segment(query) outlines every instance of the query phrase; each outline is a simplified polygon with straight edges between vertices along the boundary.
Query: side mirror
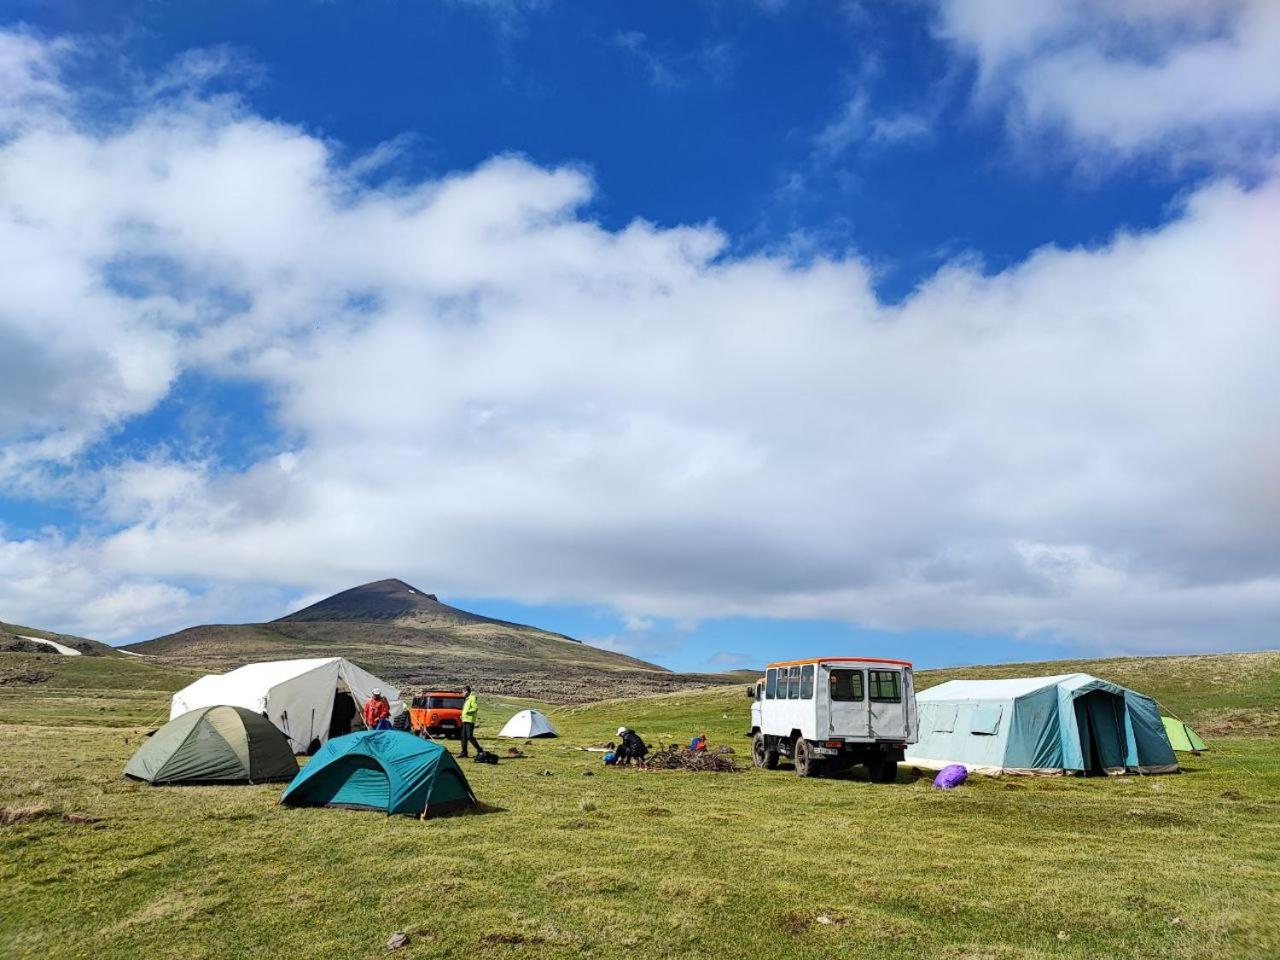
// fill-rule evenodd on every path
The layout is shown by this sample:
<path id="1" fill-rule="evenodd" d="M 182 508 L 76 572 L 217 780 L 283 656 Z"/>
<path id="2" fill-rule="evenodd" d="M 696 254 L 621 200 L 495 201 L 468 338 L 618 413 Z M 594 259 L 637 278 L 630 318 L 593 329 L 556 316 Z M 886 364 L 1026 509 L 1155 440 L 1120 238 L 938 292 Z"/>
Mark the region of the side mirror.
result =
<path id="1" fill-rule="evenodd" d="M 754 686 L 750 686 L 746 688 L 746 697 L 752 700 L 756 699 L 756 691 Z"/>

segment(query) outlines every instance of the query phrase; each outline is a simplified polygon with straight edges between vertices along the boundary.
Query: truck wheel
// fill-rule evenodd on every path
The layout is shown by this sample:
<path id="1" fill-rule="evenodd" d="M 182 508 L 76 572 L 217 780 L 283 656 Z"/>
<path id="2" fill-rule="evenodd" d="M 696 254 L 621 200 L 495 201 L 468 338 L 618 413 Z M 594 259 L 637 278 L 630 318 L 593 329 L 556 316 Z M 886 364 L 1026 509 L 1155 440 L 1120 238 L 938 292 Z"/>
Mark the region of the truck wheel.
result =
<path id="1" fill-rule="evenodd" d="M 808 741 L 802 737 L 798 737 L 795 742 L 793 754 L 796 773 L 802 777 L 814 777 L 820 772 L 820 761 L 816 758 Z"/>
<path id="2" fill-rule="evenodd" d="M 778 762 L 778 752 L 766 749 L 765 736 L 761 733 L 755 733 L 752 742 L 752 752 L 753 762 L 755 766 L 771 770 L 776 769 Z"/>
<path id="3" fill-rule="evenodd" d="M 881 758 L 867 763 L 867 768 L 870 779 L 877 783 L 892 783 L 896 781 L 898 763 L 895 761 Z"/>

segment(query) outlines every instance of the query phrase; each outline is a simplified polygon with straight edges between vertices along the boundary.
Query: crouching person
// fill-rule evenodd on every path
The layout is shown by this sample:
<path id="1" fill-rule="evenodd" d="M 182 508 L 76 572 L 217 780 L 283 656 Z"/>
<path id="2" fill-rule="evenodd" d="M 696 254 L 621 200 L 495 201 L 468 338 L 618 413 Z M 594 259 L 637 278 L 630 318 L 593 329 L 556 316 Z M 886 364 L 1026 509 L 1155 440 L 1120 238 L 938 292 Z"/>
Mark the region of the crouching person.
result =
<path id="1" fill-rule="evenodd" d="M 618 727 L 617 735 L 622 739 L 616 751 L 616 760 L 618 765 L 627 766 L 633 761 L 642 766 L 644 759 L 648 752 L 648 748 L 637 734 L 631 729 L 624 727 Z"/>

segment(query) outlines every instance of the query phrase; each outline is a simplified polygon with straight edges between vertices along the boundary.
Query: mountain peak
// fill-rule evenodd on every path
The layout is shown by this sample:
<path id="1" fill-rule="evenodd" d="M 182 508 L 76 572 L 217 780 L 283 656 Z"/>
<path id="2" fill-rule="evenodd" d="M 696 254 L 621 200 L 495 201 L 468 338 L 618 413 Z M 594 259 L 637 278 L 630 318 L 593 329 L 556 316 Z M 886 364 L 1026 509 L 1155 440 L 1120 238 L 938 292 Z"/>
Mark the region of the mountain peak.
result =
<path id="1" fill-rule="evenodd" d="M 424 592 L 400 579 L 390 578 L 368 583 L 340 592 L 300 610 L 280 618 L 275 622 L 356 621 L 396 619 L 417 614 L 438 615 L 456 614 L 466 617 L 474 616 L 440 603 L 436 595 Z"/>

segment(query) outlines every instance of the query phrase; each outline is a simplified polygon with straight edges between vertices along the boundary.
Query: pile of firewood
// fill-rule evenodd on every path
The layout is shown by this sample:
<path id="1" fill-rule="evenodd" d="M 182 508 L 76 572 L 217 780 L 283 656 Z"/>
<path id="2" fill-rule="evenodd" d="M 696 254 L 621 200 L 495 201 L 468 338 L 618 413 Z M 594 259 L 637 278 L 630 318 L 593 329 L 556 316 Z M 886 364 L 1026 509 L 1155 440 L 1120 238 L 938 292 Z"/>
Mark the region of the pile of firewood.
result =
<path id="1" fill-rule="evenodd" d="M 647 757 L 644 764 L 645 768 L 652 770 L 686 770 L 696 772 L 740 772 L 741 768 L 735 763 L 731 754 L 721 752 L 717 750 L 694 751 L 677 744 L 672 744 L 663 749 L 658 749 Z"/>

